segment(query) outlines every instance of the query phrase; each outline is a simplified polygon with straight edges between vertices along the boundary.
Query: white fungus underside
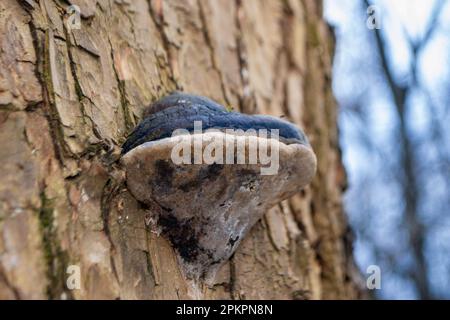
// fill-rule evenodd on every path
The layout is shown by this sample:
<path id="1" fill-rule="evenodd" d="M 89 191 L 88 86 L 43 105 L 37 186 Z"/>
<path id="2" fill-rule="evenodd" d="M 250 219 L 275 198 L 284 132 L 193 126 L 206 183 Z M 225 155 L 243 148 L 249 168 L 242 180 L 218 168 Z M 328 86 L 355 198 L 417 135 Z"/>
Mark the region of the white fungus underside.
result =
<path id="1" fill-rule="evenodd" d="M 156 203 L 167 210 L 160 215 L 168 215 L 183 225 L 182 229 L 174 230 L 169 238 L 187 233 L 192 236 L 196 245 L 191 247 L 192 241 L 184 244 L 182 240 L 177 238 L 174 245 L 180 253 L 190 248 L 189 254 L 180 254 L 186 272 L 190 277 L 211 276 L 220 265 L 230 257 L 250 229 L 270 207 L 296 193 L 311 181 L 316 171 L 316 158 L 311 148 L 300 144 L 286 144 L 277 140 L 261 138 L 256 136 L 247 136 L 226 134 L 222 132 L 204 132 L 203 137 L 202 150 L 211 143 L 212 139 L 223 139 L 224 143 L 238 141 L 237 145 L 246 141 L 245 152 L 249 153 L 249 145 L 268 142 L 279 148 L 279 169 L 276 175 L 261 175 L 261 164 L 226 164 L 222 165 L 190 164 L 177 165 L 172 162 L 171 157 L 172 148 L 180 141 L 180 137 L 171 137 L 145 143 L 133 149 L 124 155 L 122 159 L 127 175 L 127 186 L 136 199 L 145 203 Z M 190 136 L 200 138 L 197 133 Z"/>

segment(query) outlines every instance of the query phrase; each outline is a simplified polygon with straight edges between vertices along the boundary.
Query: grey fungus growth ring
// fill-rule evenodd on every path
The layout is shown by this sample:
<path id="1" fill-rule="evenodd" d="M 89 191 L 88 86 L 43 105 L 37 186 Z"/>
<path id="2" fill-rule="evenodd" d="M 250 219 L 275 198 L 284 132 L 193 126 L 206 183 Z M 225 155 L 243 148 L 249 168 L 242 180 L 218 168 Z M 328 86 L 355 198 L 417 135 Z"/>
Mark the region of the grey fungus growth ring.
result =
<path id="1" fill-rule="evenodd" d="M 274 205 L 298 192 L 313 179 L 316 168 L 316 157 L 304 133 L 295 125 L 274 117 L 263 115 L 249 115 L 230 111 L 213 101 L 203 97 L 176 92 L 155 102 L 145 111 L 143 119 L 124 143 L 122 150 L 122 160 L 126 173 L 127 187 L 138 201 L 152 206 L 156 205 L 160 208 L 157 219 L 164 235 L 168 238 L 177 251 L 183 268 L 187 276 L 193 278 L 211 278 L 224 261 L 229 258 L 254 224 Z M 276 173 L 264 174 L 268 162 L 263 163 L 264 154 L 260 151 L 264 149 L 276 163 Z M 174 160 L 174 149 L 178 155 L 180 142 L 191 141 L 187 148 L 182 148 L 183 160 L 193 160 L 189 163 Z M 199 150 L 205 161 L 196 157 Z M 270 132 L 270 135 L 260 135 L 259 132 Z M 208 154 L 214 161 L 206 161 Z M 255 161 L 249 161 L 253 153 Z M 200 122 L 202 131 L 197 131 Z"/>

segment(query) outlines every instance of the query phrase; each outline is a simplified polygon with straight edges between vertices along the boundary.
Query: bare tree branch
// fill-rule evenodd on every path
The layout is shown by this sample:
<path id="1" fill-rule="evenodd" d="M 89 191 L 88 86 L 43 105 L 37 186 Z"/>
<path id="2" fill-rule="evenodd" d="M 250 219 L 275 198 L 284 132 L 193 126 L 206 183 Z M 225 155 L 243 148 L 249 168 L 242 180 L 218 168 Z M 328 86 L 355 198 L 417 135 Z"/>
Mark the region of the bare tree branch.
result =
<path id="1" fill-rule="evenodd" d="M 400 161 L 403 171 L 403 193 L 405 205 L 403 212 L 409 236 L 410 243 L 416 266 L 413 274 L 413 278 L 419 294 L 421 298 L 426 299 L 432 298 L 432 295 L 427 277 L 428 273 L 428 269 L 424 251 L 424 227 L 419 218 L 418 206 L 418 202 L 420 195 L 420 189 L 417 177 L 417 156 L 412 139 L 408 132 L 407 117 L 406 119 L 407 98 L 411 91 L 417 84 L 417 65 L 418 55 L 428 42 L 435 30 L 436 23 L 445 1 L 438 1 L 433 10 L 427 30 L 421 40 L 416 42 L 409 39 L 409 41 L 413 57 L 411 61 L 411 71 L 412 81 L 405 85 L 397 83 L 394 78 L 393 73 L 389 65 L 389 59 L 386 42 L 383 37 L 380 29 L 374 29 L 375 34 L 376 46 L 379 54 L 381 66 L 394 100 L 396 112 L 399 122 L 400 154 Z M 363 0 L 366 6 L 370 5 L 369 0 Z"/>

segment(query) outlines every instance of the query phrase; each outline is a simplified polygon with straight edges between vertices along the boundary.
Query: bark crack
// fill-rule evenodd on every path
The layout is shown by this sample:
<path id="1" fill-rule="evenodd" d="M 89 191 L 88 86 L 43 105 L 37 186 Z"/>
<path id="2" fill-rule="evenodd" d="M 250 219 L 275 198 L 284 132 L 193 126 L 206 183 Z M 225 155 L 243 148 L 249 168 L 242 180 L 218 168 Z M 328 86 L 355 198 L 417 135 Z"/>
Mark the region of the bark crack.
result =
<path id="1" fill-rule="evenodd" d="M 162 12 L 162 5 L 163 5 L 162 1 L 159 2 L 161 7 L 161 13 L 156 13 L 152 6 L 152 1 L 148 0 L 149 13 L 151 18 L 155 25 L 160 35 L 161 40 L 164 50 L 166 54 L 169 71 L 169 78 L 175 86 L 175 90 L 182 90 L 182 88 L 179 84 L 175 76 L 174 69 L 172 63 L 173 58 L 174 60 L 173 54 L 171 49 L 171 45 L 174 45 L 170 41 L 167 35 L 164 30 L 164 18 Z"/>
<path id="2" fill-rule="evenodd" d="M 51 199 L 47 198 L 45 192 L 41 192 L 41 205 L 39 209 L 38 214 L 40 225 L 44 252 L 44 256 L 47 266 L 47 277 L 48 281 L 47 288 L 47 295 L 49 299 L 60 299 L 62 294 L 65 293 L 69 298 L 72 296 L 70 291 L 66 289 L 64 284 L 65 276 L 64 266 L 67 265 L 67 254 L 63 251 L 58 243 L 57 235 L 54 226 L 54 210 Z"/>
<path id="3" fill-rule="evenodd" d="M 114 259 L 114 255 L 116 251 L 116 248 L 112 238 L 110 229 L 109 224 L 110 213 L 114 197 L 118 194 L 118 192 L 123 184 L 115 182 L 112 178 L 109 178 L 104 186 L 101 196 L 100 202 L 101 212 L 103 223 L 103 230 L 110 244 L 110 260 L 111 268 L 118 283 L 120 283 L 119 278 L 120 280 L 117 270 Z"/>
<path id="4" fill-rule="evenodd" d="M 20 292 L 19 291 L 9 280 L 0 265 L 0 281 L 4 283 L 7 288 L 11 291 L 13 295 L 15 300 L 20 300 L 21 298 Z"/>
<path id="5" fill-rule="evenodd" d="M 110 38 L 108 35 L 108 40 L 110 47 L 110 53 L 112 61 L 112 65 L 115 77 L 117 82 L 120 98 L 120 102 L 124 118 L 125 129 L 126 131 L 124 135 L 128 135 L 134 127 L 135 125 L 132 119 L 129 108 L 130 103 L 127 97 L 125 85 L 125 81 L 120 79 L 115 63 L 115 58 L 113 46 Z"/>
<path id="6" fill-rule="evenodd" d="M 216 59 L 215 49 L 208 31 L 208 27 L 203 5 L 201 1 L 198 1 L 200 20 L 201 20 L 202 28 L 201 28 L 204 38 L 210 54 L 211 63 L 213 67 L 214 71 L 216 71 L 219 76 L 220 80 L 221 90 L 227 106 L 230 106 L 230 100 L 228 96 L 222 71 L 218 66 Z"/>
<path id="7" fill-rule="evenodd" d="M 241 112 L 246 111 L 253 110 L 256 108 L 254 94 L 251 88 L 248 73 L 248 66 L 246 54 L 246 49 L 242 35 L 243 33 L 240 14 L 242 9 L 242 0 L 236 0 L 236 6 L 235 18 L 237 30 L 236 41 L 237 52 L 239 64 L 240 75 L 242 86 L 242 96 L 238 96 L 239 100 L 239 108 Z"/>
<path id="8" fill-rule="evenodd" d="M 66 39 L 63 40 L 65 41 L 69 59 L 69 64 L 72 76 L 74 80 L 75 90 L 77 96 L 80 103 L 80 109 L 82 116 L 83 124 L 87 125 L 85 120 L 87 119 L 91 122 L 91 127 L 94 128 L 95 124 L 93 120 L 86 112 L 83 100 L 86 99 L 95 107 L 95 103 L 91 99 L 91 98 L 85 95 L 82 89 L 80 81 L 77 73 L 74 59 L 71 48 L 74 47 L 70 39 L 70 35 L 65 24 L 63 24 L 63 28 L 65 35 Z"/>
<path id="9" fill-rule="evenodd" d="M 47 119 L 49 126 L 56 157 L 59 163 L 64 167 L 64 155 L 72 156 L 66 144 L 65 144 L 59 115 L 54 104 L 54 96 L 53 87 L 51 83 L 51 75 L 49 49 L 49 43 L 50 39 L 49 30 L 42 31 L 33 24 L 31 19 L 29 23 L 30 31 L 33 40 L 33 44 L 37 59 L 36 63 L 35 74 L 42 87 L 42 93 L 43 101 L 42 105 L 46 119 Z M 32 18 L 32 14 L 27 10 L 26 11 Z M 39 35 L 40 31 L 44 35 Z"/>

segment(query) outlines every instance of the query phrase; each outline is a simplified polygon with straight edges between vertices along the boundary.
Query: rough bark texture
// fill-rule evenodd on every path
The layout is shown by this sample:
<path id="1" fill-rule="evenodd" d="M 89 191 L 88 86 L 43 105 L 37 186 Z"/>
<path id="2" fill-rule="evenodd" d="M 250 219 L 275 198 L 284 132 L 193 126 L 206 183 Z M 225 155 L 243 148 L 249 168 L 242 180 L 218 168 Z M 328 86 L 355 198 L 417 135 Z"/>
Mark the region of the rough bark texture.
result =
<path id="1" fill-rule="evenodd" d="M 314 0 L 261 1 L 257 0 L 162 1 L 130 0 L 26 0 L 1 0 L 0 6 L 0 171 L 0 298 L 153 299 L 203 298 L 208 299 L 288 299 L 357 298 L 360 294 L 356 284 L 348 226 L 342 209 L 341 198 L 346 181 L 340 158 L 336 125 L 336 107 L 330 89 L 332 37 L 322 18 L 321 3 Z M 116 161 L 120 145 L 141 117 L 145 105 L 175 89 L 203 95 L 247 113 L 263 113 L 286 117 L 305 128 L 318 158 L 318 172 L 312 184 L 301 193 L 271 209 L 255 226 L 228 263 L 221 268 L 212 287 L 185 279 L 179 268 L 176 254 L 166 239 L 152 232 L 148 219 L 155 208 L 144 207 L 131 196 L 123 182 L 123 172 Z M 66 267 L 77 264 L 81 269 L 81 290 L 68 290 Z M 81 10 L 81 29 L 68 28 L 66 7 L 77 4 Z"/>

